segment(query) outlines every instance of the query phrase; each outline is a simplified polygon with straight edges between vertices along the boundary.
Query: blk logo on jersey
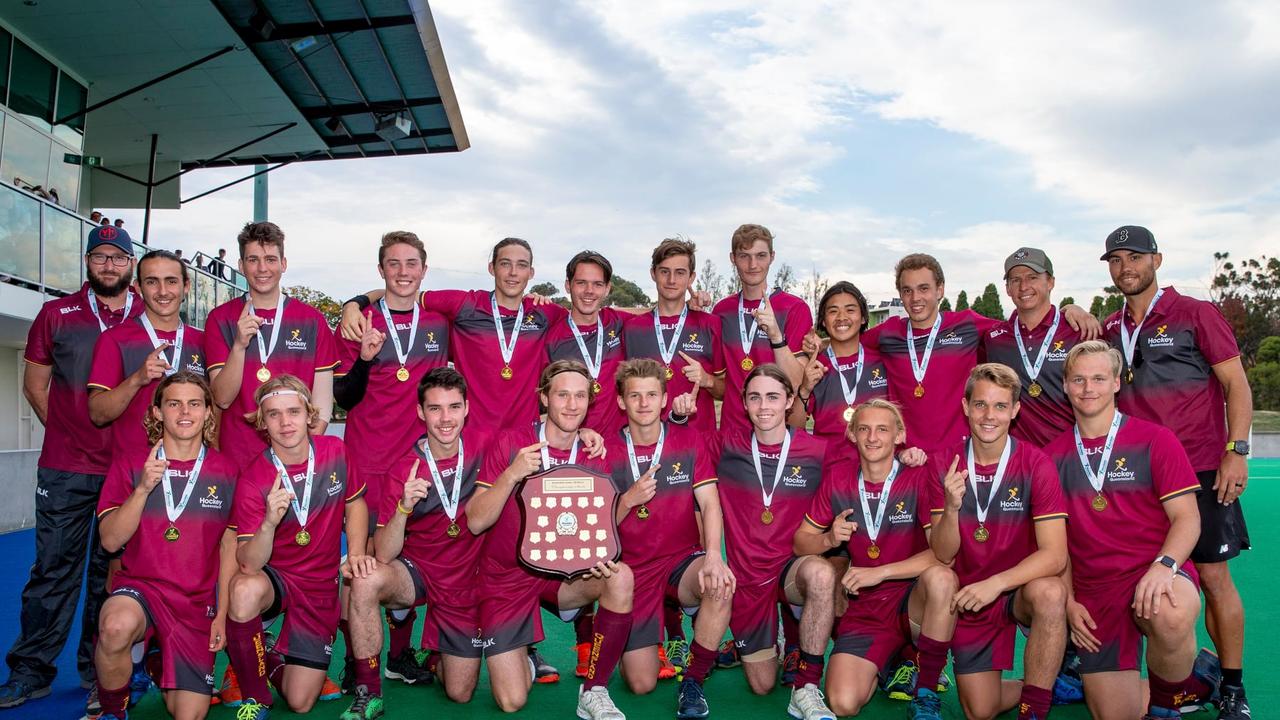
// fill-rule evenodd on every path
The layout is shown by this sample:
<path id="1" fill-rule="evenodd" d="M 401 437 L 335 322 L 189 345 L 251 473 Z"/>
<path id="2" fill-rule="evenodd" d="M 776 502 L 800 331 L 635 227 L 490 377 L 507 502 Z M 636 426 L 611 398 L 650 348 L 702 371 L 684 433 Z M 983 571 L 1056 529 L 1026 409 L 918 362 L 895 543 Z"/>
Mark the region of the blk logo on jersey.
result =
<path id="1" fill-rule="evenodd" d="M 65 315 L 73 312 L 77 312 L 81 310 L 81 305 L 75 305 L 73 306 L 63 307 L 59 309 L 60 315 Z"/>

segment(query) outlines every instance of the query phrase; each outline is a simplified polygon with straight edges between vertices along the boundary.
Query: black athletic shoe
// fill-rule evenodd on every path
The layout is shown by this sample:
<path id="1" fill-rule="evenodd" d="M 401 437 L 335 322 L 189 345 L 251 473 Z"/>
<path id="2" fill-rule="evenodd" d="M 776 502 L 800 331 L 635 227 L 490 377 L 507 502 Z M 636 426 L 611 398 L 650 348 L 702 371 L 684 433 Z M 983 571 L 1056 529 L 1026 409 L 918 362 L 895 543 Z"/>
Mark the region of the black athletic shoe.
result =
<path id="1" fill-rule="evenodd" d="M 678 701 L 677 716 L 678 720 L 700 720 L 709 716 L 709 709 L 702 686 L 692 679 L 685 679 L 680 682 L 678 689 Z"/>
<path id="2" fill-rule="evenodd" d="M 1218 706 L 1219 711 L 1218 720 L 1251 720 L 1251 711 L 1243 687 L 1223 685 L 1220 689 L 1220 696 Z"/>
<path id="3" fill-rule="evenodd" d="M 349 695 L 354 693 L 356 689 L 355 674 L 355 662 L 354 658 L 344 658 L 344 663 L 343 668 L 340 674 L 340 685 L 341 693 L 345 695 Z"/>
<path id="4" fill-rule="evenodd" d="M 424 685 L 431 684 L 434 680 L 434 675 L 427 665 L 428 651 L 424 650 L 414 650 L 407 646 L 397 657 L 388 659 L 384 669 L 384 676 L 389 679 L 398 680 L 411 685 L 419 684 Z"/>

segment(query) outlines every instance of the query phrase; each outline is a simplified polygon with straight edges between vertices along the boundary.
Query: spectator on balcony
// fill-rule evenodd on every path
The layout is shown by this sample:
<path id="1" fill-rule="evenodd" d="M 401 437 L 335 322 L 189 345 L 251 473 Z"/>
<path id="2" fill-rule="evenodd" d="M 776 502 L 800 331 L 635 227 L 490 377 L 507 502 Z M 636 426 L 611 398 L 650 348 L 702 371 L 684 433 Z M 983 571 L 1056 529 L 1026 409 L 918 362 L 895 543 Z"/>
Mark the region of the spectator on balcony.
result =
<path id="1" fill-rule="evenodd" d="M 114 222 L 114 226 L 117 228 L 124 228 L 124 220 L 118 217 Z"/>
<path id="2" fill-rule="evenodd" d="M 176 256 L 183 263 L 187 265 L 191 265 L 191 260 L 183 256 L 183 252 L 180 248 L 174 251 Z"/>
<path id="3" fill-rule="evenodd" d="M 231 279 L 228 272 L 228 267 L 225 260 L 227 252 L 225 248 L 220 248 L 217 257 L 212 259 L 206 269 L 211 274 L 220 279 L 227 280 Z"/>
<path id="4" fill-rule="evenodd" d="M 102 217 L 102 212 L 95 210 L 91 212 L 90 218 L 90 222 L 96 224 L 100 224 Z"/>

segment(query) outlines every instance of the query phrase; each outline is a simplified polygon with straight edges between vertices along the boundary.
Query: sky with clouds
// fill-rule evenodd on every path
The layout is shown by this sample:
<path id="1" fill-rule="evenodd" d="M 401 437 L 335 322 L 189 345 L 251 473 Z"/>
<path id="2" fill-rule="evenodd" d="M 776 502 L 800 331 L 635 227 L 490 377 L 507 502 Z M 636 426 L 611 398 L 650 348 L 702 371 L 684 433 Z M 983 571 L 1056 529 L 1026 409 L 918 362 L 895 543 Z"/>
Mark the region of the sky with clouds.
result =
<path id="1" fill-rule="evenodd" d="M 950 297 L 1000 279 L 1003 258 L 1022 244 L 1042 247 L 1056 263 L 1058 293 L 1086 302 L 1110 281 L 1097 258 L 1107 232 L 1124 223 L 1151 227 L 1166 254 L 1160 280 L 1205 295 L 1215 250 L 1251 257 L 1280 247 L 1280 7 L 1268 2 L 1009 3 L 873 2 L 602 1 L 534 4 L 517 0 L 438 0 L 431 5 L 472 146 L 461 154 L 291 165 L 271 175 L 271 216 L 289 236 L 287 284 L 306 284 L 338 297 L 381 284 L 375 270 L 377 238 L 388 229 L 413 229 L 429 246 L 427 287 L 491 287 L 484 265 L 493 242 L 511 234 L 533 241 L 538 280 L 560 281 L 564 262 L 576 251 L 590 247 L 609 255 L 617 272 L 647 288 L 648 253 L 661 238 L 683 233 L 726 272 L 729 235 L 742 222 L 764 223 L 775 233 L 777 257 L 800 273 L 855 281 L 873 301 L 893 295 L 892 265 L 907 251 L 932 252 L 943 262 Z M 231 247 L 240 223 L 252 214 L 251 182 L 172 211 L 155 212 L 152 243 L 195 251 Z M 245 173 L 235 169 L 193 173 L 184 181 L 184 197 Z M 126 211 L 128 227 L 141 229 L 141 212 Z"/>

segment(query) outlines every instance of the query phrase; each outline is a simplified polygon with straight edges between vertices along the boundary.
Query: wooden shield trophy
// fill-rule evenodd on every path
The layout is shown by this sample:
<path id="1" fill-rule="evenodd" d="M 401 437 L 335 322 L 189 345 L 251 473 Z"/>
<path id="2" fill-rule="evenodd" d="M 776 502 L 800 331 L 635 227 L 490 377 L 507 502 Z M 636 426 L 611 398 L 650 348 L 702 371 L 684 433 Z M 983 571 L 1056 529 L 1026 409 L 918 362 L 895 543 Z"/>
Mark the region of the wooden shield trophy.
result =
<path id="1" fill-rule="evenodd" d="M 577 464 L 559 466 L 527 478 L 517 490 L 522 519 L 519 558 L 521 563 L 533 570 L 570 579 L 587 574 L 596 563 L 618 560 L 621 552 L 615 515 L 618 494 L 610 478 Z"/>

